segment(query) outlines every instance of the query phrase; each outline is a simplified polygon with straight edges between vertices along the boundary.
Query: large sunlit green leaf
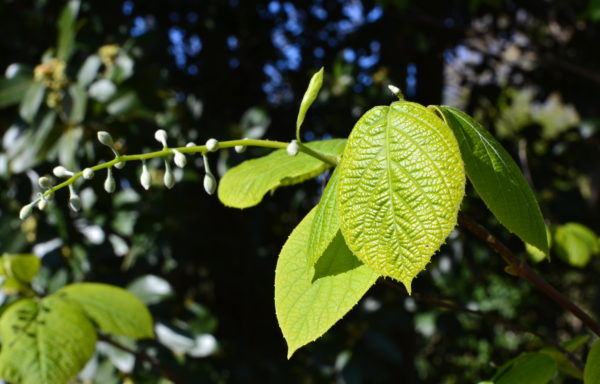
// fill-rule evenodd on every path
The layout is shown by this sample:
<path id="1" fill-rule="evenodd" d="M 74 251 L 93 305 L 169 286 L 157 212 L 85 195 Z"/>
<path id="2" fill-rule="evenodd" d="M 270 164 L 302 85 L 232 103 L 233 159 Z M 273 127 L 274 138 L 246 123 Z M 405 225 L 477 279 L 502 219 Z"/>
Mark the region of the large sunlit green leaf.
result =
<path id="1" fill-rule="evenodd" d="M 223 205 L 242 209 L 257 205 L 268 192 L 273 192 L 280 187 L 299 183 L 318 175 L 331 166 L 330 165 L 301 152 L 294 156 L 289 156 L 286 150 L 281 149 L 273 152 L 266 156 L 256 159 L 248 160 L 229 170 L 219 182 L 218 196 Z M 346 140 L 342 139 L 334 139 L 332 140 L 317 141 L 306 144 L 310 148 L 317 151 L 336 156 L 342 153 Z"/>
<path id="2" fill-rule="evenodd" d="M 500 368 L 498 373 L 492 381 L 496 384 L 545 384 L 552 380 L 556 372 L 556 362 L 550 357 L 541 353 L 526 353 L 511 361 Z"/>
<path id="3" fill-rule="evenodd" d="M 298 114 L 297 118 L 296 129 L 296 137 L 300 140 L 300 129 L 303 122 L 305 118 L 306 113 L 309 108 L 315 100 L 322 86 L 324 68 L 322 68 L 314 74 L 309 83 L 309 85 L 303 97 Z"/>
<path id="4" fill-rule="evenodd" d="M 29 86 L 31 85 L 32 81 L 31 77 L 21 76 L 16 76 L 9 79 L 6 78 L 0 79 L 0 108 L 4 108 L 13 105 L 17 104 L 20 102 Z"/>
<path id="5" fill-rule="evenodd" d="M 595 384 L 600 383 L 600 340 L 597 340 L 593 345 L 588 355 L 584 371 L 584 384 Z"/>
<path id="6" fill-rule="evenodd" d="M 547 254 L 548 250 L 548 243 L 546 235 L 546 229 L 540 209 L 533 193 L 517 165 L 500 143 L 483 127 L 479 123 L 463 112 L 450 107 L 442 106 L 440 108 L 448 124 L 453 131 L 458 141 L 468 177 L 478 194 L 501 224 L 521 238 L 524 242 L 532 245 Z"/>
<path id="7" fill-rule="evenodd" d="M 307 241 L 307 252 L 308 258 L 307 262 L 312 265 L 319 259 L 335 237 L 339 230 L 339 214 L 337 208 L 337 190 L 339 175 L 339 168 L 336 168 L 333 173 L 321 197 L 319 204 L 317 205 Z"/>
<path id="8" fill-rule="evenodd" d="M 58 291 L 58 294 L 62 295 L 80 306 L 87 317 L 99 328 L 107 333 L 134 338 L 150 338 L 154 337 L 152 318 L 146 306 L 136 297 L 124 289 L 106 284 L 92 283 L 79 283 L 70 285 Z"/>
<path id="9" fill-rule="evenodd" d="M 39 301 L 24 299 L 12 305 L 2 316 L 0 323 L 0 334 L 2 338 L 2 350 L 0 354 L 0 377 L 11 383 L 20 384 L 64 384 L 81 370 L 94 352 L 96 340 L 96 333 L 93 326 L 76 305 L 56 295 L 51 295 Z"/>
<path id="10" fill-rule="evenodd" d="M 587 227 L 578 223 L 572 222 L 559 226 L 554 233 L 554 240 L 556 252 L 561 259 L 573 266 L 578 267 L 583 267 L 587 265 L 591 259 L 592 255 L 600 253 L 600 245 L 594 232 Z"/>
<path id="11" fill-rule="evenodd" d="M 288 346 L 288 357 L 291 357 L 296 350 L 321 336 L 349 311 L 376 281 L 378 274 L 361 263 L 348 249 L 339 231 L 337 235 L 315 265 L 306 263 L 307 246 L 306 242 L 315 214 L 314 208 L 294 230 L 281 251 L 277 265 L 275 281 L 275 303 L 277 319 Z"/>
<path id="12" fill-rule="evenodd" d="M 427 264 L 456 224 L 458 209 L 464 194 L 465 176 L 458 145 L 451 131 L 441 119 L 430 110 L 418 104 L 409 102 L 397 102 L 389 106 L 378 106 L 365 113 L 356 124 L 348 140 L 340 166 L 337 197 L 342 232 L 349 247 L 355 255 L 371 268 L 386 276 L 392 277 L 402 282 L 410 292 L 412 280 Z"/>

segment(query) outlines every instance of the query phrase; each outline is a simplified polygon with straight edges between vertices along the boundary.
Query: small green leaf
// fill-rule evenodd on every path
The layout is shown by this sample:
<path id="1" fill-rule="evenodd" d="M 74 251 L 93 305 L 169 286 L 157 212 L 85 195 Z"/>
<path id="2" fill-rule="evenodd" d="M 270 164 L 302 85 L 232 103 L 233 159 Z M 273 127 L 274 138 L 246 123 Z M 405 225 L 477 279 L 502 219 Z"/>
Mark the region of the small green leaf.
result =
<path id="1" fill-rule="evenodd" d="M 479 123 L 463 112 L 447 106 L 439 106 L 444 117 L 457 138 L 465 165 L 467 175 L 479 195 L 501 224 L 521 238 L 525 242 L 534 246 L 546 254 L 549 252 L 546 230 L 541 212 L 533 192 L 527 183 L 519 168 L 507 152 L 495 138 L 483 127 Z"/>
<path id="2" fill-rule="evenodd" d="M 102 65 L 101 57 L 97 54 L 92 55 L 88 56 L 79 71 L 77 77 L 78 82 L 82 87 L 86 87 L 93 82 L 97 75 Z"/>
<path id="3" fill-rule="evenodd" d="M 45 84 L 41 81 L 37 81 L 30 84 L 24 96 L 21 101 L 19 112 L 20 115 L 23 120 L 29 123 L 32 123 L 39 109 L 44 98 L 45 90 Z"/>
<path id="4" fill-rule="evenodd" d="M 134 295 L 121 288 L 105 284 L 93 283 L 79 283 L 70 285 L 58 291 L 57 294 L 62 294 L 67 298 L 80 306 L 87 317 L 99 328 L 108 333 L 137 339 L 142 338 L 150 338 L 154 337 L 152 318 L 146 306 Z"/>
<path id="5" fill-rule="evenodd" d="M 40 268 L 40 260 L 37 256 L 30 254 L 5 254 L 0 259 L 2 265 L 0 269 L 0 274 L 5 276 L 14 278 L 20 282 L 26 284 L 30 283 L 37 274 Z"/>
<path id="6" fill-rule="evenodd" d="M 273 192 L 279 187 L 297 184 L 317 176 L 331 166 L 302 152 L 294 156 L 289 156 L 286 150 L 282 149 L 273 152 L 266 156 L 256 159 L 248 160 L 229 170 L 219 182 L 218 195 L 221 202 L 226 206 L 243 209 L 257 205 L 268 192 Z M 311 149 L 335 156 L 340 155 L 347 140 L 341 139 L 314 141 L 305 145 Z"/>
<path id="7" fill-rule="evenodd" d="M 0 320 L 0 335 L 2 339 L 2 350 L 0 354 L 0 377 L 12 383 L 25 384 L 64 384 L 77 374 L 91 357 L 95 349 L 96 333 L 93 326 L 77 306 L 58 296 L 51 295 L 38 302 L 30 299 L 21 300 L 9 307 Z"/>
<path id="8" fill-rule="evenodd" d="M 24 95 L 28 88 L 32 83 L 31 77 L 21 76 L 16 76 L 9 79 L 0 79 L 0 108 L 3 108 L 17 104 L 21 101 Z"/>
<path id="9" fill-rule="evenodd" d="M 300 133 L 300 129 L 305 117 L 307 111 L 314 101 L 315 101 L 322 86 L 324 68 L 323 67 L 313 75 L 306 90 L 301 103 L 297 118 L 296 129 L 296 137 L 299 143 L 301 142 Z"/>
<path id="10" fill-rule="evenodd" d="M 128 91 L 119 96 L 114 100 L 110 102 L 107 106 L 107 112 L 115 116 L 120 116 L 132 111 L 140 106 L 140 101 L 136 93 L 132 91 Z"/>
<path id="11" fill-rule="evenodd" d="M 511 363 L 500 368 L 501 372 L 492 380 L 496 384 L 545 384 L 552 380 L 556 372 L 556 362 L 550 357 L 541 353 L 526 353 L 511 361 Z"/>
<path id="12" fill-rule="evenodd" d="M 57 27 L 58 25 L 57 59 L 66 62 L 68 60 L 72 53 L 75 41 L 75 23 L 79 11 L 80 1 L 78 0 L 70 0 L 63 9 L 59 17 Z"/>
<path id="13" fill-rule="evenodd" d="M 389 106 L 378 106 L 365 113 L 356 124 L 349 137 L 340 166 L 340 172 L 337 196 L 341 230 L 349 247 L 356 256 L 375 271 L 401 281 L 410 293 L 412 279 L 429 263 L 431 257 L 439 248 L 456 224 L 459 205 L 464 195 L 465 178 L 463 165 L 457 143 L 451 131 L 441 119 L 428 109 L 418 104 L 409 102 L 396 102 Z"/>
<path id="14" fill-rule="evenodd" d="M 600 340 L 597 340 L 593 345 L 588 355 L 584 371 L 584 384 L 596 384 L 600 383 Z"/>
<path id="15" fill-rule="evenodd" d="M 86 110 L 87 104 L 87 93 L 84 87 L 77 83 L 73 83 L 69 88 L 68 96 L 65 100 L 63 107 L 68 116 L 68 122 L 72 124 L 78 124 L 82 122 L 85 117 Z"/>
<path id="16" fill-rule="evenodd" d="M 321 257 L 336 235 L 339 231 L 339 215 L 337 207 L 337 190 L 339 174 L 339 168 L 335 168 L 316 208 L 314 218 L 311 226 L 307 243 L 308 264 L 313 265 Z"/>
<path id="17" fill-rule="evenodd" d="M 281 251 L 277 265 L 275 280 L 275 305 L 278 322 L 288 346 L 288 359 L 299 348 L 323 335 L 354 306 L 378 278 L 378 274 L 367 267 L 352 255 L 339 232 L 320 259 L 314 266 L 306 263 L 307 255 L 306 239 L 309 233 L 317 209 L 313 209 L 294 230 Z"/>
<path id="18" fill-rule="evenodd" d="M 595 233 L 587 227 L 578 223 L 572 222 L 559 226 L 556 230 L 554 234 L 555 249 L 558 256 L 563 260 L 572 266 L 581 268 L 586 266 L 591 259 L 591 256 L 600 253 L 600 248 Z"/>

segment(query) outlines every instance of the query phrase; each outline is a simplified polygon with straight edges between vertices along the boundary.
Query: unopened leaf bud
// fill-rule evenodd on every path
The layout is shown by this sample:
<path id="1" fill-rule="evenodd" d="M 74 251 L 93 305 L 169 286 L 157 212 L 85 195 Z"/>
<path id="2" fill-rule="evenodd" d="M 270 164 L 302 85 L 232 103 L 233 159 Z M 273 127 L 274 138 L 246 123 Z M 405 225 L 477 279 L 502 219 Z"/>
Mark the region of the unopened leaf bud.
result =
<path id="1" fill-rule="evenodd" d="M 85 168 L 83 171 L 83 177 L 87 180 L 91 180 L 94 176 L 94 171 L 90 168 Z"/>
<path id="2" fill-rule="evenodd" d="M 174 154 L 174 161 L 176 165 L 180 168 L 184 168 L 187 163 L 187 159 L 185 155 L 182 153 L 176 150 L 173 150 Z"/>
<path id="3" fill-rule="evenodd" d="M 145 162 L 144 161 L 142 168 L 142 172 L 140 178 L 140 182 L 143 187 L 145 190 L 149 190 L 152 181 L 152 177 Z"/>
<path id="4" fill-rule="evenodd" d="M 107 177 L 104 183 L 104 188 L 107 193 L 112 193 L 115 191 L 116 187 L 116 183 L 112 175 L 112 171 L 111 168 L 108 168 L 107 175 Z"/>
<path id="5" fill-rule="evenodd" d="M 175 178 L 170 166 L 169 162 L 165 160 L 165 173 L 163 179 L 164 185 L 169 189 L 173 188 L 175 184 Z"/>
<path id="6" fill-rule="evenodd" d="M 289 156 L 295 156 L 298 154 L 299 150 L 299 146 L 296 140 L 292 140 L 288 145 L 286 149 Z"/>
<path id="7" fill-rule="evenodd" d="M 100 143 L 109 147 L 114 148 L 114 141 L 112 137 L 108 132 L 104 131 L 99 131 L 97 134 L 98 139 Z"/>
<path id="8" fill-rule="evenodd" d="M 213 195 L 216 190 L 217 184 L 217 183 L 214 177 L 211 173 L 206 173 L 204 177 L 203 184 L 205 190 L 209 195 Z"/>
<path id="9" fill-rule="evenodd" d="M 62 166 L 58 166 L 53 169 L 53 173 L 56 177 L 67 178 L 65 177 L 70 177 L 74 175 L 74 173 L 66 169 L 66 168 Z"/>
<path id="10" fill-rule="evenodd" d="M 22 207 L 19 213 L 19 218 L 22 220 L 26 219 L 31 213 L 33 209 L 33 204 L 31 203 Z"/>
<path id="11" fill-rule="evenodd" d="M 48 189 L 52 188 L 52 182 L 51 178 L 47 177 L 48 176 L 43 176 L 38 179 L 38 183 L 42 189 Z"/>
<path id="12" fill-rule="evenodd" d="M 218 151 L 219 143 L 217 139 L 211 138 L 210 140 L 209 138 L 205 144 L 206 147 L 209 152 L 215 152 L 217 149 Z"/>
<path id="13" fill-rule="evenodd" d="M 156 131 L 154 136 L 156 140 L 160 143 L 166 148 L 167 146 L 167 134 L 165 130 L 161 129 L 160 129 Z"/>

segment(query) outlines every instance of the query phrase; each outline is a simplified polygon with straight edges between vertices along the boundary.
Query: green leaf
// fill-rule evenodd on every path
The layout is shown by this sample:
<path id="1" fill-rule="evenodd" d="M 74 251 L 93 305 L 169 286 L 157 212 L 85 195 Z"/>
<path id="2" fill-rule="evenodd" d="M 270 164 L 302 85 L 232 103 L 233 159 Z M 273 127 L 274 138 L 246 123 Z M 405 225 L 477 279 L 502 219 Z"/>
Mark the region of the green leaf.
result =
<path id="1" fill-rule="evenodd" d="M 572 266 L 577 267 L 585 267 L 591 259 L 591 256 L 600 252 L 600 248 L 595 233 L 587 227 L 578 223 L 572 222 L 559 226 L 556 230 L 554 234 L 555 249 L 558 256 L 563 260 Z"/>
<path id="2" fill-rule="evenodd" d="M 29 123 L 32 123 L 39 109 L 44 98 L 45 90 L 45 84 L 41 81 L 37 81 L 30 84 L 24 96 L 21 101 L 19 112 L 20 115 L 23 120 Z"/>
<path id="3" fill-rule="evenodd" d="M 30 283 L 37 274 L 41 265 L 40 260 L 37 256 L 30 254 L 5 254 L 0 259 L 1 263 L 0 274 L 5 276 L 14 278 L 20 282 L 26 284 Z"/>
<path id="4" fill-rule="evenodd" d="M 70 285 L 58 291 L 57 294 L 61 294 L 80 306 L 87 317 L 99 328 L 108 333 L 137 339 L 142 338 L 150 338 L 154 337 L 152 318 L 146 306 L 134 295 L 121 288 L 109 285 L 96 283 L 80 283 Z"/>
<path id="5" fill-rule="evenodd" d="M 88 56 L 79 71 L 77 77 L 77 81 L 82 87 L 86 87 L 93 82 L 97 75 L 102 65 L 101 57 L 97 54 L 92 55 Z"/>
<path id="6" fill-rule="evenodd" d="M 158 276 L 152 275 L 146 275 L 136 279 L 127 286 L 127 290 L 140 299 L 144 304 L 149 305 L 158 303 L 167 299 L 174 295 L 173 289 L 169 283 L 169 282 Z"/>
<path id="7" fill-rule="evenodd" d="M 501 224 L 521 238 L 525 242 L 534 246 L 546 254 L 549 252 L 546 230 L 540 209 L 533 193 L 517 165 L 500 143 L 484 128 L 467 114 L 451 107 L 441 106 L 440 108 L 448 124 L 453 131 L 458 141 L 468 177 L 479 195 Z"/>
<path id="8" fill-rule="evenodd" d="M 63 101 L 63 108 L 65 113 L 67 114 L 68 122 L 72 124 L 78 124 L 82 122 L 85 116 L 87 104 L 87 93 L 84 87 L 77 83 L 73 83 L 69 88 L 67 96 Z"/>
<path id="9" fill-rule="evenodd" d="M 96 333 L 93 326 L 77 306 L 55 295 L 51 295 L 38 302 L 30 299 L 21 300 L 12 305 L 2 316 L 0 323 L 0 335 L 2 339 L 2 350 L 0 354 L 0 377 L 12 383 L 25 384 L 64 384 L 81 370 L 94 353 L 96 339 Z"/>
<path id="10" fill-rule="evenodd" d="M 315 213 L 310 230 L 307 242 L 307 254 L 308 258 L 307 262 L 312 266 L 321 257 L 336 235 L 339 231 L 339 215 L 337 207 L 337 190 L 339 175 L 339 168 L 336 168 L 331 176 L 329 181 L 315 210 Z"/>
<path id="11" fill-rule="evenodd" d="M 75 23 L 79 11 L 80 1 L 78 0 L 71 0 L 63 9 L 59 17 L 57 27 L 58 25 L 57 59 L 65 62 L 68 60 L 72 53 L 75 41 Z"/>
<path id="12" fill-rule="evenodd" d="M 501 367 L 498 375 L 492 380 L 496 384 L 546 384 L 553 378 L 556 372 L 556 362 L 550 357 L 541 353 L 526 353 L 513 360 L 506 366 Z"/>
<path id="13" fill-rule="evenodd" d="M 525 243 L 526 252 L 530 258 L 534 263 L 538 263 L 546 259 L 550 260 L 550 252 L 546 253 L 542 251 L 536 247 L 528 243 Z M 546 235 L 548 246 L 549 251 L 552 246 L 552 234 L 550 228 L 547 226 L 545 226 L 546 231 Z"/>
<path id="14" fill-rule="evenodd" d="M 558 370 L 577 379 L 582 380 L 583 378 L 583 372 L 579 367 L 575 366 L 563 352 L 557 348 L 553 347 L 541 348 L 539 352 L 547 355 L 554 359 Z M 567 351 L 572 353 L 586 344 L 590 337 L 589 335 L 581 335 L 562 343 L 562 347 Z"/>
<path id="15" fill-rule="evenodd" d="M 31 77 L 18 76 L 8 79 L 0 79 L 0 108 L 8 107 L 19 103 L 22 99 L 25 93 L 28 88 L 32 83 Z"/>
<path id="16" fill-rule="evenodd" d="M 378 275 L 355 258 L 345 244 L 340 231 L 325 252 L 314 266 L 306 263 L 307 255 L 306 239 L 309 233 L 317 209 L 313 209 L 294 230 L 283 247 L 276 267 L 275 286 L 275 305 L 278 322 L 288 346 L 288 359 L 298 349 L 321 336 L 348 312 L 377 280 Z"/>
<path id="17" fill-rule="evenodd" d="M 593 345 L 588 355 L 584 371 L 584 384 L 596 384 L 600 383 L 600 340 L 597 340 Z"/>
<path id="18" fill-rule="evenodd" d="M 315 100 L 322 86 L 324 68 L 323 67 L 313 75 L 306 90 L 301 103 L 297 118 L 296 129 L 296 135 L 298 142 L 301 142 L 300 137 L 300 128 L 305 118 L 306 113 L 309 108 Z"/>
<path id="19" fill-rule="evenodd" d="M 348 140 L 340 166 L 340 177 L 337 196 L 342 232 L 349 247 L 355 255 L 370 267 L 385 276 L 392 277 L 402 282 L 410 293 L 412 280 L 429 262 L 431 257 L 439 248 L 455 225 L 460 202 L 464 195 L 465 178 L 463 165 L 457 143 L 450 129 L 430 110 L 418 104 L 409 102 L 397 102 L 389 106 L 378 106 L 365 113 L 356 124 Z"/>
<path id="20" fill-rule="evenodd" d="M 243 209 L 257 205 L 268 192 L 272 193 L 279 187 L 297 184 L 314 177 L 315 177 L 331 166 L 330 165 L 301 152 L 294 156 L 289 156 L 286 150 L 282 149 L 273 152 L 266 156 L 256 159 L 248 160 L 229 170 L 219 182 L 218 195 L 221 202 L 226 206 Z M 342 139 L 314 141 L 305 145 L 311 149 L 335 156 L 339 155 L 343 150 L 346 140 Z"/>
<path id="21" fill-rule="evenodd" d="M 110 102 L 107 106 L 107 112 L 115 116 L 120 116 L 132 111 L 140 106 L 140 101 L 136 93 L 132 91 L 128 91 L 119 96 L 114 100 Z"/>

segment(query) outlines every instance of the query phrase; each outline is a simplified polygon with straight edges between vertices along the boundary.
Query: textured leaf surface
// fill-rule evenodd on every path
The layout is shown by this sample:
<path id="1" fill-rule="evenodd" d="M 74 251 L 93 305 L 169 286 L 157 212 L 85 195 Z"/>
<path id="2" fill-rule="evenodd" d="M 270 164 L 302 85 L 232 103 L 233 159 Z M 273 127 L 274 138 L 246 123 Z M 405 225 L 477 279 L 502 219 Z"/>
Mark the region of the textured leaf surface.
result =
<path id="1" fill-rule="evenodd" d="M 152 338 L 154 335 L 151 315 L 145 305 L 134 295 L 121 288 L 105 284 L 91 283 L 80 283 L 70 285 L 57 292 L 80 306 L 84 314 L 103 331 L 111 334 L 135 338 Z"/>
<path id="2" fill-rule="evenodd" d="M 587 265 L 591 259 L 592 255 L 600 253 L 600 245 L 594 232 L 587 227 L 578 223 L 571 222 L 560 226 L 556 230 L 554 234 L 554 239 L 556 252 L 561 259 L 573 266 L 578 267 L 583 267 Z"/>
<path id="3" fill-rule="evenodd" d="M 307 247 L 308 263 L 313 265 L 325 251 L 335 237 L 339 230 L 339 215 L 337 207 L 337 190 L 339 175 L 339 168 L 336 168 L 331 176 L 316 208 L 309 235 L 307 242 Z"/>
<path id="4" fill-rule="evenodd" d="M 272 192 L 279 187 L 296 184 L 316 176 L 331 166 L 330 165 L 301 152 L 294 156 L 289 156 L 285 149 L 273 151 L 267 156 L 256 159 L 248 160 L 229 170 L 219 182 L 218 196 L 223 205 L 242 209 L 257 205 L 268 192 Z M 306 144 L 310 148 L 327 154 L 337 156 L 342 153 L 346 140 L 342 139 L 334 139 L 332 140 L 317 141 Z"/>
<path id="5" fill-rule="evenodd" d="M 458 141 L 464 162 L 467 175 L 479 195 L 501 224 L 521 238 L 525 243 L 529 243 L 547 254 L 548 250 L 548 243 L 546 235 L 546 229 L 540 209 L 533 193 L 517 165 L 500 143 L 483 127 L 468 115 L 461 111 L 450 107 L 442 106 L 440 108 L 448 124 L 453 131 Z"/>
<path id="6" fill-rule="evenodd" d="M 418 104 L 407 102 L 397 102 L 389 106 L 375 107 L 362 116 L 355 126 L 348 140 L 340 166 L 340 177 L 338 188 L 338 205 L 342 232 L 349 247 L 356 256 L 377 272 L 401 281 L 410 292 L 411 281 L 428 263 L 455 225 L 459 206 L 464 194 L 465 175 L 463 165 L 455 138 L 444 122 L 428 109 Z"/>
<path id="7" fill-rule="evenodd" d="M 294 230 L 281 251 L 277 265 L 275 281 L 275 303 L 278 322 L 288 345 L 288 358 L 301 347 L 321 336 L 349 311 L 376 281 L 378 274 L 367 267 L 354 257 L 346 245 L 340 231 L 325 252 L 314 266 L 306 263 L 307 253 L 306 241 L 316 212 L 314 208 Z"/>
<path id="8" fill-rule="evenodd" d="M 300 136 L 300 128 L 305 118 L 306 113 L 309 108 L 315 100 L 322 86 L 324 68 L 321 68 L 318 72 L 313 75 L 311 79 L 308 87 L 303 97 L 298 114 L 297 118 L 296 129 L 296 135 L 298 139 Z"/>
<path id="9" fill-rule="evenodd" d="M 63 384 L 78 373 L 93 354 L 96 341 L 96 333 L 93 326 L 77 306 L 58 296 L 52 295 L 38 302 L 30 299 L 24 299 L 14 304 L 4 313 L 0 322 L 0 332 L 2 339 L 2 350 L 0 354 L 0 377 L 11 383 L 20 384 Z"/>
<path id="10" fill-rule="evenodd" d="M 595 384 L 600 383 L 600 340 L 597 340 L 593 345 L 588 355 L 584 371 L 584 384 Z"/>

